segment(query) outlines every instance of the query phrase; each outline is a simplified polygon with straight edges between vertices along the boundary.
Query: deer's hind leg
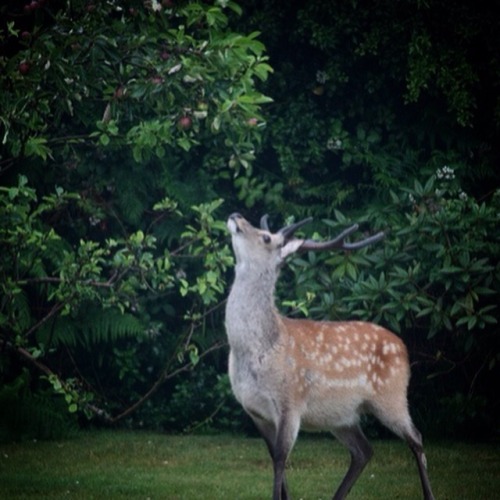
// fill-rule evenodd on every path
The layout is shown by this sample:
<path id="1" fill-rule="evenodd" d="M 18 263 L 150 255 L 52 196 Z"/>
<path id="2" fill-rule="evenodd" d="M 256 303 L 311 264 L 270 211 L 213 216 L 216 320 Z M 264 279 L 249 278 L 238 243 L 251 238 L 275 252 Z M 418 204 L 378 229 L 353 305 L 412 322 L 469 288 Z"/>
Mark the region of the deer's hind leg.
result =
<path id="1" fill-rule="evenodd" d="M 422 439 L 420 432 L 415 427 L 412 422 L 410 430 L 402 436 L 407 442 L 416 459 L 421 483 L 424 497 L 425 500 L 434 500 L 434 495 L 433 495 L 427 471 L 427 461 L 424 453 Z"/>
<path id="2" fill-rule="evenodd" d="M 381 405 L 375 405 L 373 409 L 374 415 L 388 428 L 398 436 L 406 441 L 415 457 L 417 463 L 423 494 L 425 500 L 435 500 L 433 495 L 427 471 L 427 461 L 423 449 L 422 436 L 413 423 L 408 410 L 406 396 L 397 399 L 391 408 L 386 408 Z"/>
<path id="3" fill-rule="evenodd" d="M 332 431 L 333 435 L 343 444 L 348 448 L 351 456 L 351 460 L 349 468 L 334 496 L 333 500 L 344 500 L 354 484 L 373 455 L 373 451 L 371 446 L 358 424 L 352 426 L 336 429 Z"/>

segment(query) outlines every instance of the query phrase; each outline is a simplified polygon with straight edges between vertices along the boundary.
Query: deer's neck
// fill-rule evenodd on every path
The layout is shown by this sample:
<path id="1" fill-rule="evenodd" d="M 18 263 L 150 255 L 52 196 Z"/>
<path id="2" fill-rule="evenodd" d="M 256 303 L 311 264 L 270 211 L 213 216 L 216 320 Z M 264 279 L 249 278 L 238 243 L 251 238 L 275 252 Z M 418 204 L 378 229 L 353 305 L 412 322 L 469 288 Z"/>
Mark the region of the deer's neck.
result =
<path id="1" fill-rule="evenodd" d="M 263 270 L 256 272 L 241 265 L 237 265 L 235 269 L 235 279 L 230 292 L 226 308 L 226 326 L 229 342 L 231 349 L 256 350 L 269 348 L 275 343 L 279 335 L 278 324 L 278 313 L 274 304 L 274 293 L 277 276 L 275 271 Z"/>

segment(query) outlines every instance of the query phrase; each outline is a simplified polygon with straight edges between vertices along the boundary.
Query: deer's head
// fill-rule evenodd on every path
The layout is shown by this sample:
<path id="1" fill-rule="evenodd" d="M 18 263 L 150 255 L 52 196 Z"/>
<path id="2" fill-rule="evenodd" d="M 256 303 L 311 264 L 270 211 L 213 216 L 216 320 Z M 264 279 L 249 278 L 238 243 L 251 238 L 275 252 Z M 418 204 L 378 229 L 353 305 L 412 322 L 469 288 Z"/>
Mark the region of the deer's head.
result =
<path id="1" fill-rule="evenodd" d="M 370 237 L 354 243 L 345 243 L 345 238 L 359 228 L 356 224 L 345 230 L 334 239 L 322 242 L 306 239 L 297 238 L 293 235 L 299 228 L 310 222 L 313 218 L 308 218 L 293 224 L 284 227 L 275 233 L 270 232 L 268 221 L 268 216 L 264 215 L 261 219 L 259 229 L 253 226 L 237 212 L 229 217 L 227 225 L 232 236 L 232 243 L 237 262 L 237 264 L 251 266 L 263 269 L 278 268 L 283 262 L 287 256 L 298 251 L 314 251 L 334 249 L 340 249 L 351 250 L 358 249 L 380 240 L 384 237 L 384 233 L 380 232 Z"/>
<path id="2" fill-rule="evenodd" d="M 279 267 L 287 256 L 297 251 L 304 243 L 303 239 L 294 238 L 293 234 L 297 229 L 310 221 L 312 219 L 307 219 L 283 228 L 275 233 L 271 232 L 267 224 L 267 218 L 265 215 L 261 220 L 261 227 L 257 229 L 239 214 L 235 213 L 230 216 L 227 224 L 232 236 L 232 243 L 237 263 L 258 267 L 265 269 L 271 267 Z"/>

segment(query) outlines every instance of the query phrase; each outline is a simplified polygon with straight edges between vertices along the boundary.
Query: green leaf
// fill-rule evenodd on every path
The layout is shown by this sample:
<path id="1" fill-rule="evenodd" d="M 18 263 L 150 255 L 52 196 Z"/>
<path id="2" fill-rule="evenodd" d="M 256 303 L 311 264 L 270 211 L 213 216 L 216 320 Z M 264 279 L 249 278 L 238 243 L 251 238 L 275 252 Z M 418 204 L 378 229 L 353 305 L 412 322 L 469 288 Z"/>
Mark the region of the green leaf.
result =
<path id="1" fill-rule="evenodd" d="M 262 104 L 266 103 L 273 102 L 273 99 L 262 94 L 256 92 L 254 93 L 249 93 L 239 96 L 237 100 L 240 103 L 247 104 L 245 103 L 252 104 Z"/>
<path id="2" fill-rule="evenodd" d="M 221 117 L 222 116 L 219 115 L 215 116 L 212 122 L 211 127 L 213 132 L 217 132 L 220 130 L 221 122 Z"/>
<path id="3" fill-rule="evenodd" d="M 110 139 L 108 135 L 104 133 L 100 135 L 99 140 L 100 144 L 104 146 L 105 146 L 109 145 L 110 141 Z"/>
<path id="4" fill-rule="evenodd" d="M 266 81 L 268 77 L 269 73 L 273 73 L 273 68 L 269 65 L 265 63 L 258 63 L 253 69 L 255 73 L 261 81 Z M 271 102 L 272 100 L 271 98 L 271 100 L 266 102 Z"/>
<path id="5" fill-rule="evenodd" d="M 177 143 L 184 151 L 189 152 L 192 146 L 192 143 L 188 138 L 184 137 L 180 137 L 177 141 Z"/>
<path id="6" fill-rule="evenodd" d="M 195 366 L 198 364 L 199 360 L 199 356 L 198 349 L 194 346 L 190 346 L 189 353 L 189 359 L 193 366 Z"/>
<path id="7" fill-rule="evenodd" d="M 40 157 L 45 161 L 51 154 L 51 149 L 47 145 L 47 139 L 43 137 L 29 137 L 25 145 L 24 152 L 26 156 L 31 157 L 36 156 Z"/>

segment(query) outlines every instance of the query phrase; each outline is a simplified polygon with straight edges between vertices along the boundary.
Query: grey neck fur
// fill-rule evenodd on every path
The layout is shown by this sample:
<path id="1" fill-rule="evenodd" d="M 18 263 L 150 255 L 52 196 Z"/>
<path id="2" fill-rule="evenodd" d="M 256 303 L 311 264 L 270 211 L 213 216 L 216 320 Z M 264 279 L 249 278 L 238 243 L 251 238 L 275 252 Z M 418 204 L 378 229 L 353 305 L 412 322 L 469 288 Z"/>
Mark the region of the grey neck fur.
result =
<path id="1" fill-rule="evenodd" d="M 235 278 L 228 299 L 226 310 L 226 324 L 230 346 L 235 349 L 242 348 L 247 349 L 252 346 L 256 349 L 263 346 L 268 347 L 273 344 L 278 336 L 277 313 L 274 303 L 274 287 L 279 273 L 274 269 L 256 269 L 246 263 L 239 262 L 235 268 Z"/>

